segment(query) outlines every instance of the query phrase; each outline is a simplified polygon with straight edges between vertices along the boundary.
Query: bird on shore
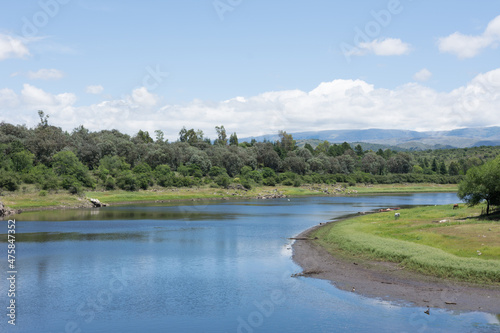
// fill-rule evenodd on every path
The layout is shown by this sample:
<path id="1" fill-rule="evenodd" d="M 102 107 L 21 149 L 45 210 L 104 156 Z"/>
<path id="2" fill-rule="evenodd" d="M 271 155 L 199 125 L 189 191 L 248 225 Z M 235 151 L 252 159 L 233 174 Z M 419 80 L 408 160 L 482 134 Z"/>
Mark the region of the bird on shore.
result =
<path id="1" fill-rule="evenodd" d="M 353 292 L 355 292 L 355 288 L 353 286 L 352 291 Z"/>
<path id="2" fill-rule="evenodd" d="M 425 314 L 430 315 L 430 309 L 428 305 L 426 312 L 425 310 L 424 312 Z"/>

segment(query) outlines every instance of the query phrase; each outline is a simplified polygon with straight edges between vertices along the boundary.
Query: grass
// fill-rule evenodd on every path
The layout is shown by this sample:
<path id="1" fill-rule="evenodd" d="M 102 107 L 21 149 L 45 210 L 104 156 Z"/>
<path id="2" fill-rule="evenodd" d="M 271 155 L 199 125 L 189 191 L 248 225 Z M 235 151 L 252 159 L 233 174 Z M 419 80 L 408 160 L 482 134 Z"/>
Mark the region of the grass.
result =
<path id="1" fill-rule="evenodd" d="M 401 217 L 396 220 L 393 212 L 370 214 L 330 224 L 317 230 L 312 236 L 319 237 L 318 242 L 332 253 L 337 253 L 360 255 L 368 258 L 395 262 L 409 269 L 443 278 L 450 278 L 463 281 L 472 282 L 500 284 L 500 223 L 478 217 L 482 207 L 470 208 L 464 207 L 454 211 L 451 205 L 406 209 L 400 210 Z"/>
<path id="2" fill-rule="evenodd" d="M 71 208 L 85 206 L 88 201 L 81 197 L 67 193 L 65 190 L 57 193 L 52 193 L 42 196 L 38 192 L 30 192 L 26 193 L 18 192 L 10 193 L 3 195 L 0 199 L 4 204 L 6 206 L 12 209 L 38 209 L 54 207 L 66 208 L 65 207 Z"/>
<path id="3" fill-rule="evenodd" d="M 410 193 L 419 192 L 454 192 L 458 189 L 456 185 L 423 184 L 366 185 L 361 185 L 349 187 L 344 184 L 314 184 L 297 187 L 279 185 L 275 186 L 258 186 L 246 191 L 233 188 L 229 189 L 213 188 L 207 186 L 188 188 L 167 188 L 155 187 L 151 189 L 132 192 L 119 190 L 105 191 L 89 191 L 80 196 L 70 194 L 63 190 L 45 193 L 36 189 L 33 185 L 28 185 L 15 192 L 4 192 L 0 199 L 6 206 L 15 209 L 29 209 L 33 210 L 47 208 L 63 208 L 80 207 L 89 203 L 84 198 L 96 198 L 105 203 L 114 204 L 140 202 L 173 201 L 233 198 L 254 198 L 258 196 L 275 194 L 275 188 L 280 193 L 291 197 L 336 195 L 340 196 L 362 194 Z"/>
<path id="4" fill-rule="evenodd" d="M 458 192 L 458 184 L 431 184 L 427 183 L 407 184 L 397 184 L 389 184 L 367 185 L 356 185 L 350 189 L 356 190 L 359 194 L 382 193 L 404 193 L 413 192 L 411 193 L 420 192 Z"/>

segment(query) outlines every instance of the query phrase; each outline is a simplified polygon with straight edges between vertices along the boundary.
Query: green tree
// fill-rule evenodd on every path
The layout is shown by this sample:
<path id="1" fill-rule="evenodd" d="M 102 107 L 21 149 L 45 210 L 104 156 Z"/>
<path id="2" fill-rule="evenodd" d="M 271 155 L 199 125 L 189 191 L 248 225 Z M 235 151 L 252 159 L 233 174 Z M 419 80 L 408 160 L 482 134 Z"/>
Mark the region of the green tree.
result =
<path id="1" fill-rule="evenodd" d="M 54 155 L 53 160 L 53 169 L 56 174 L 62 177 L 62 184 L 64 188 L 69 189 L 72 187 L 77 187 L 83 185 L 83 186 L 92 187 L 93 185 L 92 179 L 89 172 L 87 168 L 84 164 L 79 161 L 75 154 L 71 151 L 62 151 Z"/>
<path id="2" fill-rule="evenodd" d="M 159 165 L 155 168 L 154 173 L 157 184 L 163 187 L 165 187 L 172 186 L 173 182 L 173 174 L 171 171 L 170 167 L 167 165 Z"/>
<path id="3" fill-rule="evenodd" d="M 151 167 L 147 164 L 143 162 L 142 162 L 138 164 L 132 170 L 135 175 L 136 181 L 137 179 L 137 184 L 141 189 L 146 190 L 151 184 L 152 186 L 152 172 Z"/>
<path id="4" fill-rule="evenodd" d="M 155 133 L 156 139 L 156 143 L 161 143 L 165 142 L 164 136 L 164 132 L 161 130 L 156 130 L 154 131 Z"/>
<path id="5" fill-rule="evenodd" d="M 450 175 L 454 176 L 459 175 L 460 171 L 460 168 L 458 163 L 454 161 L 452 161 L 449 166 L 448 171 Z"/>
<path id="6" fill-rule="evenodd" d="M 236 132 L 234 132 L 234 133 L 230 135 L 230 137 L 229 141 L 230 145 L 235 146 L 239 145 L 238 144 L 238 138 Z"/>
<path id="7" fill-rule="evenodd" d="M 296 147 L 296 142 L 293 138 L 292 134 L 288 134 L 284 131 L 280 130 L 278 136 L 279 134 L 280 141 L 279 139 L 279 143 L 282 149 L 286 152 L 293 151 Z"/>
<path id="8" fill-rule="evenodd" d="M 359 144 L 355 146 L 354 150 L 357 156 L 361 157 L 365 154 L 364 153 L 362 146 Z"/>
<path id="9" fill-rule="evenodd" d="M 31 152 L 24 150 L 23 151 L 17 152 L 11 155 L 11 158 L 14 171 L 21 173 L 26 173 L 30 171 L 33 166 L 34 156 Z"/>
<path id="10" fill-rule="evenodd" d="M 227 144 L 227 136 L 226 131 L 223 125 L 219 126 L 216 126 L 215 128 L 217 133 L 217 137 L 218 137 L 215 142 L 215 144 L 223 146 L 226 146 Z"/>
<path id="11" fill-rule="evenodd" d="M 140 131 L 134 136 L 133 141 L 140 143 L 153 143 L 154 141 L 150 136 L 149 132 L 147 131 L 138 130 Z"/>
<path id="12" fill-rule="evenodd" d="M 497 158 L 486 163 L 481 166 L 474 167 L 468 170 L 464 180 L 459 184 L 458 197 L 466 202 L 470 205 L 473 206 L 478 204 L 484 200 L 487 204 L 487 214 L 489 214 L 491 205 L 500 205 L 500 157 Z"/>
<path id="13" fill-rule="evenodd" d="M 182 142 L 186 142 L 190 144 L 191 145 L 201 141 L 203 141 L 203 131 L 199 130 L 199 128 L 196 132 L 193 128 L 188 130 L 184 127 L 180 130 L 179 135 L 179 141 Z"/>
<path id="14" fill-rule="evenodd" d="M 392 157 L 388 160 L 387 165 L 388 168 L 391 173 L 407 173 L 411 172 L 412 168 L 412 161 L 411 156 L 407 153 L 398 153 L 398 154 Z"/>
<path id="15" fill-rule="evenodd" d="M 439 173 L 443 175 L 445 175 L 449 172 L 448 171 L 444 162 L 443 160 L 439 165 Z"/>
<path id="16" fill-rule="evenodd" d="M 314 155 L 314 150 L 312 146 L 308 143 L 307 142 L 304 146 L 304 148 L 310 151 L 312 155 L 313 153 Z"/>
<path id="17" fill-rule="evenodd" d="M 438 165 L 435 157 L 432 162 L 431 170 L 434 172 L 437 172 L 438 170 Z"/>

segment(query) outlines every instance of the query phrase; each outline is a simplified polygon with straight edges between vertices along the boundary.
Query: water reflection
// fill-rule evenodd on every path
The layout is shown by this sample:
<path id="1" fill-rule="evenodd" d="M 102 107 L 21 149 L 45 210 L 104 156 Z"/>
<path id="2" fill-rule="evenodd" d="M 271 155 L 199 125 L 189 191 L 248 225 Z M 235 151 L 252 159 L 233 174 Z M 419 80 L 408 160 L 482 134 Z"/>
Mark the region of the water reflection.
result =
<path id="1" fill-rule="evenodd" d="M 18 216 L 16 240 L 19 251 L 17 259 L 19 273 L 19 323 L 16 332 L 65 332 L 67 323 L 74 323 L 81 332 L 162 332 L 166 330 L 176 332 L 237 332 L 239 327 L 241 332 L 319 332 L 345 331 L 356 332 L 451 332 L 491 331 L 498 328 L 496 317 L 479 313 L 454 313 L 438 310 L 430 317 L 414 317 L 423 314 L 422 308 L 404 307 L 389 302 L 372 300 L 335 288 L 329 282 L 307 278 L 291 278 L 292 274 L 302 270 L 291 261 L 290 237 L 320 222 L 358 211 L 409 204 L 445 204 L 457 201 L 454 194 L 420 194 L 404 197 L 395 196 L 339 198 L 308 198 L 266 201 L 212 202 L 197 206 L 188 205 L 182 206 L 110 207 L 100 210 L 79 210 L 22 214 Z M 118 275 L 123 287 L 111 291 Z M 8 331 L 6 321 L 0 321 L 0 332 Z M 0 284 L 0 295 L 6 295 L 6 284 Z M 278 293 L 280 302 L 272 301 Z"/>

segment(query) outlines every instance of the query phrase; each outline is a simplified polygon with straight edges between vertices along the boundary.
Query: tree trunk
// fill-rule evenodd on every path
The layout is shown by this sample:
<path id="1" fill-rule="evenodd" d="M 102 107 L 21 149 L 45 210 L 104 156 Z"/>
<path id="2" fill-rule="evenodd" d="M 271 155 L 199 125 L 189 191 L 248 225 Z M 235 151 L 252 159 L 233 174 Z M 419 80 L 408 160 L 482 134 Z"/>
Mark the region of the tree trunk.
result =
<path id="1" fill-rule="evenodd" d="M 488 201 L 487 199 L 487 215 L 489 215 L 490 203 L 489 199 Z"/>

